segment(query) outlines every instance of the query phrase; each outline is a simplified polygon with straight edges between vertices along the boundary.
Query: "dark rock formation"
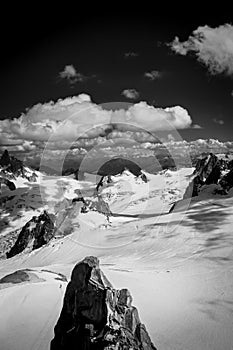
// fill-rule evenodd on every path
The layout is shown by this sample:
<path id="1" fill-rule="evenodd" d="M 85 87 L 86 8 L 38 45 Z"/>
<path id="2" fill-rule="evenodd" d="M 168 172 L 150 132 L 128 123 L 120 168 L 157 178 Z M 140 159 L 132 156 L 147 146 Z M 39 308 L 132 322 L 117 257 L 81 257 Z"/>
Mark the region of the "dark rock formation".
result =
<path id="1" fill-rule="evenodd" d="M 219 184 L 218 183 L 221 177 L 223 167 L 224 169 L 225 167 L 225 163 L 223 163 L 221 159 L 220 161 L 213 153 L 211 153 L 207 156 L 205 156 L 197 161 L 195 170 L 194 170 L 193 174 L 196 175 L 191 182 L 186 190 L 186 191 L 183 198 L 193 197 L 198 196 L 199 193 L 203 185 Z"/>
<path id="2" fill-rule="evenodd" d="M 232 160 L 228 162 L 228 168 L 230 171 L 233 167 L 233 160 Z"/>
<path id="3" fill-rule="evenodd" d="M 50 241 L 54 236 L 54 218 L 45 211 L 37 217 L 33 216 L 31 220 L 23 227 L 14 245 L 7 254 L 6 253 L 8 259 L 20 253 L 26 249 L 29 251 L 39 248 Z"/>
<path id="4" fill-rule="evenodd" d="M 66 290 L 62 310 L 59 318 L 54 330 L 55 335 L 51 343 L 51 350 L 79 349 L 80 350 L 104 350 L 123 349 L 127 350 L 131 349 L 138 350 L 156 350 L 150 339 L 145 327 L 140 321 L 137 309 L 132 304 L 132 297 L 127 289 L 115 290 L 100 269 L 98 259 L 94 257 L 87 257 L 75 266 L 72 273 L 71 278 Z"/>
<path id="5" fill-rule="evenodd" d="M 228 173 L 223 176 L 219 183 L 222 187 L 223 189 L 227 191 L 231 188 L 233 187 L 233 167 Z"/>
<path id="6" fill-rule="evenodd" d="M 101 176 L 103 176 L 97 185 L 96 190 L 98 191 L 100 186 L 103 186 L 103 181 L 105 177 L 109 177 L 121 174 L 126 170 L 130 171 L 131 173 L 137 177 L 141 176 L 142 180 L 147 183 L 147 179 L 145 174 L 143 174 L 142 169 L 134 162 L 130 160 L 122 158 L 113 158 L 105 163 L 98 169 L 97 174 Z"/>
<path id="7" fill-rule="evenodd" d="M 220 164 L 218 158 L 212 153 L 209 154 L 209 155 L 202 158 L 197 161 L 196 167 L 194 173 L 194 174 L 199 176 L 202 181 L 205 182 L 205 181 L 211 173 L 216 166 L 218 166 L 219 168 Z"/>
<path id="8" fill-rule="evenodd" d="M 123 171 L 128 170 L 137 177 L 142 174 L 141 168 L 134 162 L 128 159 L 120 158 L 113 158 L 106 162 L 98 169 L 97 174 L 101 176 L 112 176 L 123 173 Z"/>
<path id="9" fill-rule="evenodd" d="M 212 184 L 217 184 L 221 176 L 221 167 L 219 163 L 217 162 L 215 166 L 213 167 L 211 172 L 210 173 L 207 177 L 205 181 L 206 186 L 207 185 Z"/>
<path id="10" fill-rule="evenodd" d="M 0 159 L 0 164 L 3 168 L 9 172 L 11 172 L 15 174 L 22 173 L 23 171 L 23 162 L 12 156 L 10 156 L 7 150 L 5 150 Z"/>
<path id="11" fill-rule="evenodd" d="M 7 150 L 5 150 L 2 155 L 0 159 L 0 164 L 2 167 L 6 167 L 10 165 L 11 164 L 11 160 L 9 154 Z"/>
<path id="12" fill-rule="evenodd" d="M 201 179 L 199 175 L 197 175 L 189 184 L 183 196 L 183 199 L 185 199 L 193 197 L 198 196 L 200 190 L 204 183 Z"/>
<path id="13" fill-rule="evenodd" d="M 108 221 L 109 221 L 109 217 L 113 214 L 112 213 L 109 207 L 108 203 L 105 202 L 101 196 L 97 194 L 97 202 L 91 202 L 89 206 L 90 211 L 91 210 L 98 211 L 100 213 L 105 215 Z"/>
<path id="14" fill-rule="evenodd" d="M 16 188 L 15 184 L 13 184 L 15 183 L 3 177 L 0 177 L 0 188 L 1 190 L 1 185 L 3 184 L 7 186 L 11 191 L 14 191 Z"/>
<path id="15" fill-rule="evenodd" d="M 28 273 L 24 270 L 18 270 L 14 272 L 8 275 L 7 275 L 0 279 L 0 284 L 8 283 L 12 283 L 15 284 L 25 282 L 30 280 Z"/>
<path id="16" fill-rule="evenodd" d="M 72 199 L 72 203 L 77 202 L 81 202 L 85 205 L 87 205 L 87 203 L 84 198 L 81 191 L 78 189 L 76 191 L 77 195 L 78 196 Z"/>
<path id="17" fill-rule="evenodd" d="M 27 179 L 31 182 L 35 182 L 37 178 L 37 175 L 33 172 L 32 174 L 28 174 L 28 173 L 25 168 L 23 162 L 12 156 L 10 156 L 7 150 L 5 150 L 0 159 L 0 165 L 4 174 L 11 178 L 14 178 L 18 176 L 21 176 Z"/>

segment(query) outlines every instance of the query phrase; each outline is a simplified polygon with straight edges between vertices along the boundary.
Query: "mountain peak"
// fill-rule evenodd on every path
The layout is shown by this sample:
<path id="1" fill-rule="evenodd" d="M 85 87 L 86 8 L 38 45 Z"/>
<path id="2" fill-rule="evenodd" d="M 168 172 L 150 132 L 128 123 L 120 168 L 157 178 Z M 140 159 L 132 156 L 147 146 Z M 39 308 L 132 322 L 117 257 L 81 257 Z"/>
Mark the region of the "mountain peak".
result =
<path id="1" fill-rule="evenodd" d="M 10 155 L 7 149 L 5 149 L 0 159 L 0 165 L 2 168 L 2 173 L 7 177 L 14 178 L 18 176 L 21 176 L 28 179 L 28 180 L 33 182 L 36 181 L 36 173 L 32 172 L 25 167 L 23 162 L 15 157 Z"/>
<path id="2" fill-rule="evenodd" d="M 0 165 L 2 166 L 6 166 L 10 165 L 11 161 L 9 153 L 7 149 L 6 148 L 2 155 L 0 159 Z"/>

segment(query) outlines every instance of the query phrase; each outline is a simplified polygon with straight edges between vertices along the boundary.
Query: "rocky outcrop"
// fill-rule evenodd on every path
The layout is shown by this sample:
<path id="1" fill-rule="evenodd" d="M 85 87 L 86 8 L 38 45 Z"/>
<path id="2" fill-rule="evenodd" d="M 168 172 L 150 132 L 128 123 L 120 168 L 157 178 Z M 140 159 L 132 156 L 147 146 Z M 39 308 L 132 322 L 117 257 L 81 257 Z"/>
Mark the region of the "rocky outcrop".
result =
<path id="1" fill-rule="evenodd" d="M 8 187 L 11 191 L 14 191 L 16 188 L 15 184 L 13 184 L 15 183 L 3 177 L 0 177 L 0 188 L 1 190 L 1 186 L 4 185 Z"/>
<path id="2" fill-rule="evenodd" d="M 13 156 L 10 156 L 8 151 L 6 150 L 5 150 L 0 159 L 1 174 L 2 172 L 6 178 L 7 177 L 11 179 L 12 179 L 18 176 L 21 176 L 27 179 L 28 181 L 33 182 L 37 181 L 37 176 L 35 172 L 31 171 L 27 171 L 22 161 L 21 161 Z"/>
<path id="3" fill-rule="evenodd" d="M 145 327 L 140 321 L 137 309 L 132 304 L 132 297 L 127 289 L 115 290 L 100 269 L 98 259 L 94 257 L 87 257 L 75 266 L 72 273 L 71 278 L 66 290 L 62 310 L 59 318 L 54 330 L 55 335 L 51 343 L 51 350 L 79 349 L 80 350 L 108 350 L 112 349 L 156 350 L 147 332 Z"/>
<path id="4" fill-rule="evenodd" d="M 230 160 L 228 163 L 227 169 L 228 168 L 230 171 L 233 167 L 233 160 Z"/>
<path id="5" fill-rule="evenodd" d="M 105 202 L 101 196 L 97 194 L 97 201 L 92 201 L 89 206 L 89 209 L 94 211 L 98 211 L 100 213 L 106 216 L 107 220 L 109 220 L 109 218 L 112 214 L 112 213 L 109 207 L 108 203 Z"/>
<path id="6" fill-rule="evenodd" d="M 233 186 L 233 160 L 219 158 L 212 153 L 199 159 L 196 164 L 196 167 L 193 173 L 194 177 L 188 186 L 182 199 L 184 199 L 197 196 L 201 193 L 217 194 L 222 195 L 226 195 Z"/>
<path id="7" fill-rule="evenodd" d="M 220 170 L 221 170 L 221 166 L 220 162 L 216 156 L 212 153 L 209 154 L 209 155 L 202 158 L 197 161 L 196 167 L 194 171 L 194 175 L 199 176 L 200 180 L 203 182 L 204 182 L 211 176 L 212 179 L 213 177 L 213 181 L 218 181 L 219 177 L 217 177 L 219 169 Z M 213 175 L 213 171 L 216 171 L 216 176 Z M 217 168 L 217 172 L 216 170 Z"/>
<path id="8" fill-rule="evenodd" d="M 39 248 L 50 241 L 54 236 L 54 230 L 55 232 L 54 223 L 54 218 L 51 214 L 50 216 L 45 210 L 41 215 L 37 216 L 33 216 L 31 220 L 23 227 L 19 234 L 18 238 L 13 246 L 7 254 L 6 254 L 8 259 L 20 253 L 25 250 L 30 251 L 34 250 Z"/>
<path id="9" fill-rule="evenodd" d="M 8 275 L 7 275 L 0 279 L 0 284 L 11 283 L 16 284 L 24 282 L 31 280 L 30 279 L 28 274 L 27 271 L 23 270 L 18 270 L 14 272 Z"/>
<path id="10" fill-rule="evenodd" d="M 219 183 L 222 187 L 224 189 L 227 191 L 229 191 L 233 186 L 233 167 L 230 171 L 223 176 Z"/>
<path id="11" fill-rule="evenodd" d="M 228 167 L 228 162 L 222 159 L 220 159 L 212 153 L 201 158 L 197 161 L 195 169 L 193 173 L 195 176 L 187 188 L 183 197 L 184 199 L 186 198 L 198 196 L 204 186 L 213 185 L 218 185 L 221 180 L 223 171 Z M 216 190 L 216 193 L 219 192 L 219 194 L 225 194 L 225 190 L 220 188 Z"/>

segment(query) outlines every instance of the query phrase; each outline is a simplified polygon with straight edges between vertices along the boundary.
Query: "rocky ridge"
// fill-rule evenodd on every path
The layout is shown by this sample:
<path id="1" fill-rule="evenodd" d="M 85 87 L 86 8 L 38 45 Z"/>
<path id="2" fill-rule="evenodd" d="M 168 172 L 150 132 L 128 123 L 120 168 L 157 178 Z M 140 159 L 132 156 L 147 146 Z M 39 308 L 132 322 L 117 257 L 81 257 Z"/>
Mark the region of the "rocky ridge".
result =
<path id="1" fill-rule="evenodd" d="M 6 254 L 7 258 L 10 258 L 24 251 L 30 252 L 35 249 L 37 249 L 46 244 L 54 237 L 54 232 L 55 228 L 54 223 L 54 218 L 50 213 L 49 215 L 45 210 L 41 215 L 37 216 L 33 216 L 31 220 L 27 222 L 20 232 L 14 244 L 11 248 Z"/>
<path id="2" fill-rule="evenodd" d="M 184 195 L 183 199 L 198 196 L 201 191 L 209 189 L 213 190 L 213 194 L 226 195 L 233 186 L 233 162 L 218 157 L 211 152 L 209 155 L 202 157 L 197 161 L 195 169 L 193 173 L 193 178 L 188 187 Z"/>
<path id="3" fill-rule="evenodd" d="M 13 156 L 10 156 L 8 151 L 6 150 L 5 150 L 0 159 L 0 178 L 2 179 L 6 179 L 10 180 L 13 179 L 13 180 L 20 176 L 26 179 L 31 182 L 35 182 L 37 180 L 37 176 L 35 172 L 34 172 L 30 169 L 26 167 L 22 161 L 18 159 Z"/>

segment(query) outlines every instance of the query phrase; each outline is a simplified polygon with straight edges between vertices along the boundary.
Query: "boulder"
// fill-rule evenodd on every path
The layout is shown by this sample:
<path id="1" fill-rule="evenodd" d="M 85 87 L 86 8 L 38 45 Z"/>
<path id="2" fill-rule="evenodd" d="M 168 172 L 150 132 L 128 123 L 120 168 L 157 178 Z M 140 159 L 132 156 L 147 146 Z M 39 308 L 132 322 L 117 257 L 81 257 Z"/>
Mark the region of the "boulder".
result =
<path id="1" fill-rule="evenodd" d="M 51 343 L 51 350 L 77 349 L 82 350 L 98 350 L 123 349 L 146 350 L 156 350 L 146 330 L 145 326 L 141 323 L 137 309 L 132 304 L 132 297 L 130 293 L 127 289 L 115 290 L 107 279 L 99 267 L 99 260 L 95 257 L 87 257 L 77 264 L 72 271 L 71 280 L 68 285 L 65 294 L 61 313 L 54 330 L 55 335 Z"/>

